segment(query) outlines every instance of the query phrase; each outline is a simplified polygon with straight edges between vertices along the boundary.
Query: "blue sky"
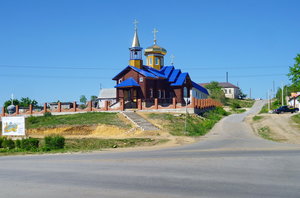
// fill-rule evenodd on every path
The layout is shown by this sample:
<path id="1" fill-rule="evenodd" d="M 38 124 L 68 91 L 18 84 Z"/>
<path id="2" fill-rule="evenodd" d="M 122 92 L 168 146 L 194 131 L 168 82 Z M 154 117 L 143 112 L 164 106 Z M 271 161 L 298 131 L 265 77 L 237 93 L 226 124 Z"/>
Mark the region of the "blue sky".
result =
<path id="1" fill-rule="evenodd" d="M 158 29 L 157 39 L 159 45 L 167 49 L 168 53 L 165 59 L 165 65 L 169 65 L 171 53 L 175 56 L 175 67 L 189 73 L 194 82 L 225 81 L 225 74 L 229 71 L 229 81 L 234 84 L 238 84 L 247 95 L 252 88 L 252 98 L 260 97 L 265 98 L 267 90 L 273 88 L 273 80 L 276 88 L 283 83 L 288 85 L 288 67 L 294 64 L 293 58 L 300 52 L 299 0 L 192 0 L 178 1 L 166 0 L 162 1 L 122 0 L 103 1 L 99 0 L 14 0 L 8 1 L 0 0 L 0 107 L 13 93 L 16 98 L 29 97 L 41 103 L 56 101 L 72 101 L 79 100 L 80 95 L 98 95 L 100 84 L 104 88 L 114 87 L 115 83 L 111 79 L 128 64 L 129 50 L 134 30 L 133 19 L 139 20 L 138 31 L 141 45 L 144 49 L 153 44 L 153 27 Z"/>

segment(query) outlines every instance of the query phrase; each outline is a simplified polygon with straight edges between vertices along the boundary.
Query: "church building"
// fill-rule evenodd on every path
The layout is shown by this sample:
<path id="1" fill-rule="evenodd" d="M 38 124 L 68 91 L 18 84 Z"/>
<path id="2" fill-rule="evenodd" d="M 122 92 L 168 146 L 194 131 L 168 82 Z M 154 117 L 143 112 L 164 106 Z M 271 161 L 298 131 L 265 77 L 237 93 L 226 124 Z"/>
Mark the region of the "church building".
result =
<path id="1" fill-rule="evenodd" d="M 154 44 L 144 50 L 144 54 L 146 59 L 146 63 L 143 62 L 143 48 L 140 45 L 137 29 L 136 25 L 135 28 L 134 35 L 131 47 L 129 48 L 130 54 L 129 65 L 127 66 L 112 79 L 116 81 L 116 96 L 117 100 L 123 99 L 126 108 L 137 108 L 137 100 L 140 99 L 145 107 L 148 107 L 154 104 L 154 99 L 157 98 L 159 105 L 166 105 L 171 104 L 175 97 L 176 103 L 186 106 L 184 98 L 185 97 L 191 98 L 193 94 L 203 96 L 203 98 L 207 98 L 208 94 L 207 90 L 191 80 L 189 74 L 180 70 L 175 68 L 173 65 L 169 66 L 164 66 L 164 57 L 167 53 L 167 50 L 157 44 L 156 35 L 157 32 L 154 28 Z"/>

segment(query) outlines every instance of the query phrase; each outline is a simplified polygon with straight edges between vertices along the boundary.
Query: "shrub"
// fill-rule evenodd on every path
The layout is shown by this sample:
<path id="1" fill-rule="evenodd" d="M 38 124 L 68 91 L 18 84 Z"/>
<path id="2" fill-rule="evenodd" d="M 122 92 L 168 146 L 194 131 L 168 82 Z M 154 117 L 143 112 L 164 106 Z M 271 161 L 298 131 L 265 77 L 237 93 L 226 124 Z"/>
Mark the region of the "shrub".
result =
<path id="1" fill-rule="evenodd" d="M 2 143 L 4 139 L 3 137 L 0 137 L 0 148 L 4 148 L 2 146 Z"/>
<path id="2" fill-rule="evenodd" d="M 11 139 L 5 139 L 7 138 L 3 139 L 2 146 L 4 148 L 12 149 L 15 148 L 15 144 L 13 140 Z"/>
<path id="3" fill-rule="evenodd" d="M 238 102 L 234 102 L 230 105 L 232 109 L 242 108 L 241 107 L 241 106 Z"/>
<path id="4" fill-rule="evenodd" d="M 51 136 L 47 136 L 44 138 L 45 142 L 45 147 L 51 149 L 51 150 L 58 149 L 63 149 L 65 145 L 65 138 L 63 136 L 57 135 L 49 135 Z"/>
<path id="5" fill-rule="evenodd" d="M 38 149 L 39 145 L 39 140 L 35 138 L 29 138 L 27 139 L 22 139 L 21 144 L 21 148 L 28 151 L 33 150 L 34 150 Z"/>
<path id="6" fill-rule="evenodd" d="M 48 117 L 52 116 L 51 112 L 46 112 L 42 115 L 44 115 L 44 117 Z"/>
<path id="7" fill-rule="evenodd" d="M 31 116 L 27 118 L 27 120 L 30 124 L 34 124 L 39 122 L 37 117 L 33 116 Z"/>
<path id="8" fill-rule="evenodd" d="M 21 148 L 21 143 L 22 141 L 18 139 L 15 141 L 15 147 L 17 148 Z"/>

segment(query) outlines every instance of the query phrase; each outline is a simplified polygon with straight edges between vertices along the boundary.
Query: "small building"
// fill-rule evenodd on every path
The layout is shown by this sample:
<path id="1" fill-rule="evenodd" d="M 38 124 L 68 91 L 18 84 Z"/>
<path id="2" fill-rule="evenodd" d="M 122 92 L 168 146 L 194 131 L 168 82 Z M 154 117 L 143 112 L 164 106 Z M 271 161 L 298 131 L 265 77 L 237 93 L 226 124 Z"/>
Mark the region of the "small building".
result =
<path id="1" fill-rule="evenodd" d="M 73 103 L 69 102 L 61 102 L 61 109 L 69 109 L 73 108 Z M 51 102 L 53 103 L 48 103 L 50 110 L 57 110 L 58 108 L 58 102 Z"/>
<path id="2" fill-rule="evenodd" d="M 108 101 L 110 106 L 112 106 L 117 103 L 116 92 L 116 88 L 107 88 L 105 89 L 101 89 L 99 93 L 99 95 L 97 99 L 98 108 L 102 108 L 105 107 L 105 101 Z"/>
<path id="3" fill-rule="evenodd" d="M 193 97 L 197 99 L 207 99 L 209 97 L 209 93 L 208 93 L 207 89 L 202 86 L 198 84 L 193 81 L 192 82 L 192 86 L 193 84 L 192 90 L 190 92 L 190 101 L 192 98 Z"/>
<path id="4" fill-rule="evenodd" d="M 220 86 L 224 93 L 226 98 L 238 99 L 240 92 L 240 88 L 228 82 L 219 82 L 219 86 Z M 199 85 L 203 86 L 203 87 L 211 83 L 199 83 Z"/>
<path id="5" fill-rule="evenodd" d="M 291 95 L 288 100 L 288 105 L 296 108 L 300 108 L 300 104 L 299 100 L 300 92 L 293 92 L 295 93 L 291 93 Z"/>

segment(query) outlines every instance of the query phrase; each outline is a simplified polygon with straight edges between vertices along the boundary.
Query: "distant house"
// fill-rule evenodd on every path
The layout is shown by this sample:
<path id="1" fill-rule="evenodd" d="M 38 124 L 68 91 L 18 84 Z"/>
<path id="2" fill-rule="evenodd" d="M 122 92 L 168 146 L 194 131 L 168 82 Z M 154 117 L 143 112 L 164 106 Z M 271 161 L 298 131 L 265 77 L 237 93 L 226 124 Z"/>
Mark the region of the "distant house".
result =
<path id="1" fill-rule="evenodd" d="M 228 98 L 237 99 L 240 93 L 240 88 L 228 82 L 219 82 L 219 85 L 224 92 L 225 93 L 225 97 Z M 199 83 L 199 85 L 203 86 L 203 87 L 211 83 Z"/>
<path id="2" fill-rule="evenodd" d="M 288 100 L 288 105 L 293 107 L 300 108 L 300 101 L 299 103 L 300 92 L 294 92 L 296 93 L 291 93 L 291 95 Z"/>
<path id="3" fill-rule="evenodd" d="M 69 102 L 61 102 L 61 109 L 69 109 L 73 108 L 73 103 Z M 57 102 L 53 102 L 48 104 L 50 109 L 50 110 L 54 110 L 58 109 L 58 104 Z"/>
<path id="4" fill-rule="evenodd" d="M 102 89 L 100 90 L 98 98 L 97 97 L 98 108 L 102 108 L 105 107 L 105 101 L 108 101 L 110 105 L 112 105 L 116 103 L 117 102 L 116 93 L 117 93 L 116 88 L 108 88 L 106 89 Z"/>

